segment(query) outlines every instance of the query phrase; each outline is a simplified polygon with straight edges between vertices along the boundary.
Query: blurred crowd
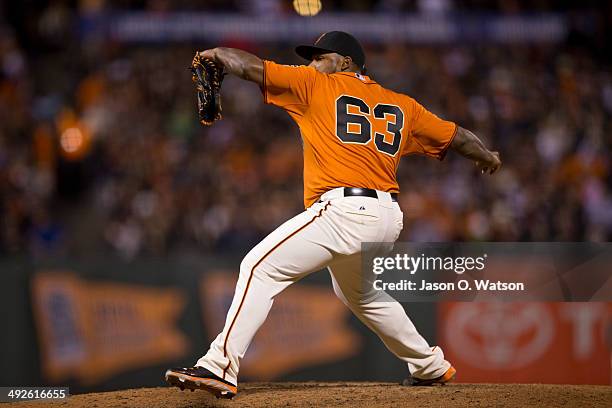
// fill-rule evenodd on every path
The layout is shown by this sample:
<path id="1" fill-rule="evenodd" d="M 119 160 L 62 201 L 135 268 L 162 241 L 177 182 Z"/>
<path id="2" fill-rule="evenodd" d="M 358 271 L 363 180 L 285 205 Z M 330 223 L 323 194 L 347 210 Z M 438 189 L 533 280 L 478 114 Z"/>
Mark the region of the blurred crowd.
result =
<path id="1" fill-rule="evenodd" d="M 175 250 L 228 251 L 250 247 L 285 220 L 302 211 L 301 146 L 297 128 L 282 110 L 264 105 L 258 86 L 228 77 L 223 84 L 223 120 L 206 129 L 197 122 L 193 86 L 187 69 L 196 45 L 124 47 L 108 43 L 94 51 L 73 46 L 31 58 L 7 23 L 0 28 L 0 253 L 40 256 L 80 253 L 118 253 L 128 259 L 141 254 L 166 254 Z M 443 162 L 409 155 L 399 167 L 400 201 L 405 217 L 402 239 L 420 241 L 609 241 L 612 237 L 612 193 L 611 160 L 612 72 L 593 51 L 569 44 L 557 45 L 494 46 L 490 45 L 424 47 L 406 44 L 367 47 L 369 74 L 383 86 L 409 94 L 434 112 L 475 132 L 491 147 L 500 151 L 504 168 L 493 177 L 481 176 L 471 163 L 451 152 Z M 292 64 L 301 63 L 289 46 L 242 45 L 266 59 Z"/>
<path id="2" fill-rule="evenodd" d="M 320 0 L 324 11 L 359 12 L 418 12 L 439 13 L 468 11 L 505 13 L 509 14 L 525 11 L 534 12 L 585 9 L 600 7 L 602 2 L 597 0 L 585 0 L 578 2 L 566 0 L 389 0 Z M 157 12 L 162 12 L 172 10 L 185 10 L 189 11 L 200 10 L 219 12 L 264 13 L 276 13 L 291 12 L 293 0 L 130 0 L 49 0 L 29 1 L 21 2 L 20 7 L 31 5 L 38 9 L 43 9 L 48 5 L 60 8 L 69 9 L 75 6 L 81 10 L 100 10 L 104 11 L 115 10 L 141 10 Z"/>

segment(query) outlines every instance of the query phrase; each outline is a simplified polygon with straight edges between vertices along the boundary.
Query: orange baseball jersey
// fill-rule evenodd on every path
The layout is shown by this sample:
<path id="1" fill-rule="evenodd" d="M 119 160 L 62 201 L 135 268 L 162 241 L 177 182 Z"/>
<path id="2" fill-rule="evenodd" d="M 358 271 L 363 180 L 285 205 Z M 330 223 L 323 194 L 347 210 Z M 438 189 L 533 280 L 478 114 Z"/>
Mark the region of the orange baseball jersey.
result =
<path id="1" fill-rule="evenodd" d="M 406 154 L 419 153 L 442 159 L 454 136 L 457 126 L 452 122 L 442 120 L 408 96 L 385 89 L 367 76 L 351 72 L 324 74 L 311 67 L 282 65 L 269 61 L 264 61 L 264 82 L 263 91 L 265 103 L 277 105 L 287 111 L 299 127 L 303 139 L 304 159 L 304 202 L 306 207 L 310 206 L 326 191 L 339 187 L 357 187 L 375 189 L 388 192 L 399 192 L 396 171 L 401 157 Z"/>

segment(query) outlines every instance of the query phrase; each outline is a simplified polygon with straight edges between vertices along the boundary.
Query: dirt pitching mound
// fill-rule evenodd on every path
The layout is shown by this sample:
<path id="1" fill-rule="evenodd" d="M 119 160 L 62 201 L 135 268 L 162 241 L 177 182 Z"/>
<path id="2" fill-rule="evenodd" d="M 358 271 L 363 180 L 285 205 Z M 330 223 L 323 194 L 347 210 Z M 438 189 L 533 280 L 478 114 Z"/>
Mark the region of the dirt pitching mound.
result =
<path id="1" fill-rule="evenodd" d="M 450 408 L 469 407 L 535 407 L 539 408 L 558 407 L 612 407 L 612 386 L 519 384 L 452 384 L 445 386 L 423 387 L 407 387 L 389 383 L 349 383 L 345 382 L 329 383 L 307 382 L 303 383 L 251 383 L 241 384 L 238 395 L 232 400 L 217 400 L 205 391 L 181 391 L 176 388 L 148 388 L 99 393 L 73 395 L 66 401 L 52 403 L 46 402 L 22 402 L 14 405 L 20 407 L 79 407 L 100 408 L 115 407 L 138 408 L 229 407 L 348 407 L 352 408 L 367 407 L 446 407 Z"/>

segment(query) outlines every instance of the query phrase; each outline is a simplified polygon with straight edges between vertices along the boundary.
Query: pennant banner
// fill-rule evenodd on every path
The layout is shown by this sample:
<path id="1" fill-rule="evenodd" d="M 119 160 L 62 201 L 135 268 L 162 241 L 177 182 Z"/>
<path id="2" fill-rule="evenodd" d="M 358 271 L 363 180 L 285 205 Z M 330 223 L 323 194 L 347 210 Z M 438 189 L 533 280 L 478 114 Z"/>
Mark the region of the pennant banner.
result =
<path id="1" fill-rule="evenodd" d="M 43 376 L 50 382 L 58 382 L 73 378 L 86 385 L 94 384 L 117 373 L 140 367 L 144 367 L 179 358 L 186 353 L 188 346 L 187 338 L 176 328 L 176 322 L 184 307 L 185 296 L 177 289 L 160 289 L 147 286 L 112 283 L 86 282 L 70 272 L 44 272 L 35 275 L 32 282 L 33 306 L 41 350 Z"/>

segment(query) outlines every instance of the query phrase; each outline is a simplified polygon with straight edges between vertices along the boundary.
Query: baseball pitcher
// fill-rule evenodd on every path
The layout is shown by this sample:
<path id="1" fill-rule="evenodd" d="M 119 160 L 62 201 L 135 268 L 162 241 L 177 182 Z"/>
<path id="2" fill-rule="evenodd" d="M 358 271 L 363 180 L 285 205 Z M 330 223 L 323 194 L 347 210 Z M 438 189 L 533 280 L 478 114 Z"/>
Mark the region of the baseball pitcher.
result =
<path id="1" fill-rule="evenodd" d="M 166 372 L 166 381 L 181 388 L 204 389 L 219 397 L 231 398 L 236 395 L 240 363 L 253 337 L 266 318 L 275 297 L 290 285 L 311 273 L 325 267 L 329 270 L 335 293 L 365 325 L 377 334 L 389 350 L 406 363 L 416 385 L 444 384 L 452 380 L 456 371 L 445 358 L 441 347 L 431 347 L 418 332 L 401 305 L 361 282 L 361 242 L 394 243 L 403 228 L 403 214 L 397 202 L 399 191 L 395 173 L 401 157 L 416 152 L 442 160 L 449 148 L 472 160 L 483 173 L 493 174 L 501 165 L 498 153 L 489 151 L 473 133 L 433 114 L 409 96 L 386 89 L 366 75 L 364 52 L 358 41 L 350 34 L 334 31 L 323 34 L 312 46 L 298 46 L 296 53 L 311 62 L 308 66 L 289 66 L 263 60 L 242 50 L 226 48 L 213 48 L 199 53 L 197 57 L 212 60 L 226 72 L 260 85 L 265 103 L 283 108 L 298 125 L 303 142 L 304 160 L 304 197 L 305 211 L 281 225 L 248 253 L 241 264 L 235 294 L 222 331 L 212 343 L 207 353 L 196 362 L 194 367 L 171 369 Z"/>

